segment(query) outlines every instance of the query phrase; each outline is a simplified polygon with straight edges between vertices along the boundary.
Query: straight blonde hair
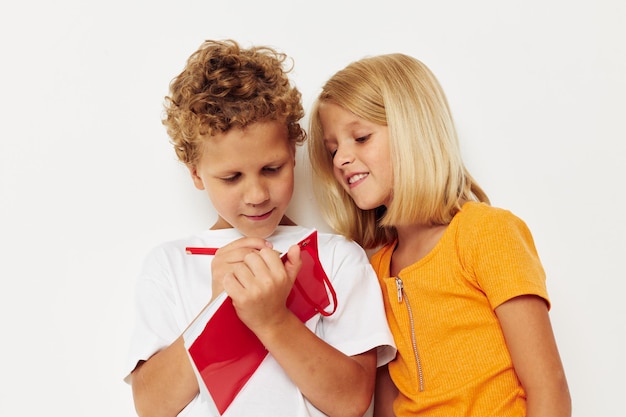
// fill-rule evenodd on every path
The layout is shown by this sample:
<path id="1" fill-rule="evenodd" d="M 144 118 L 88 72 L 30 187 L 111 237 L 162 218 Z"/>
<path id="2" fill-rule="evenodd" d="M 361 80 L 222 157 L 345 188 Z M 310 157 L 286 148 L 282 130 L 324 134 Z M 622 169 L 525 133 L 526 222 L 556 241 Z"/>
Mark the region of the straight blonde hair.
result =
<path id="1" fill-rule="evenodd" d="M 395 225 L 422 224 L 429 225 L 448 224 L 466 200 L 480 201 L 489 204 L 489 198 L 468 172 L 462 160 L 456 130 L 445 94 L 434 74 L 419 60 L 403 54 L 387 54 L 362 59 L 352 63 L 332 76 L 326 83 L 313 106 L 309 129 L 309 157 L 312 164 L 314 179 L 317 183 L 314 189 L 325 219 L 333 229 L 369 249 L 390 243 L 396 238 Z M 388 126 L 394 181 L 391 186 L 392 200 L 388 207 L 361 211 L 334 177 L 332 157 L 324 145 L 324 135 L 319 117 L 319 104 L 326 101 L 333 102 L 365 120 L 383 126 Z"/>

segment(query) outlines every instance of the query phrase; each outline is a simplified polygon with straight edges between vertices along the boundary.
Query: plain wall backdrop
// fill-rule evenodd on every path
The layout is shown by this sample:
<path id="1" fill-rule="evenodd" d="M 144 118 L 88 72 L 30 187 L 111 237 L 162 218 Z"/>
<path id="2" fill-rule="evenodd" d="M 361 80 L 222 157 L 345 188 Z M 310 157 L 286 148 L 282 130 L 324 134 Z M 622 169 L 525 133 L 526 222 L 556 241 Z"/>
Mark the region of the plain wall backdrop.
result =
<path id="1" fill-rule="evenodd" d="M 525 220 L 531 229 L 548 275 L 548 288 L 553 304 L 551 317 L 571 389 L 575 417 L 623 415 L 626 367 L 626 302 L 624 296 L 626 232 L 623 210 L 626 155 L 626 3 L 619 0 L 435 1 L 216 1 L 104 1 L 3 2 L 0 8 L 0 333 L 0 416 L 135 416 L 130 388 L 122 380 L 127 370 L 123 366 L 133 319 L 133 283 L 144 255 L 153 245 L 209 227 L 216 217 L 203 193 L 195 190 L 185 168 L 178 163 L 159 118 L 170 80 L 181 71 L 187 58 L 206 39 L 234 38 L 246 46 L 266 43 L 292 56 L 296 65 L 291 77 L 302 93 L 307 112 L 325 79 L 355 59 L 380 53 L 403 52 L 419 58 L 434 71 L 446 91 L 459 131 L 466 164 L 497 206 L 509 209 Z M 312 197 L 304 149 L 300 149 L 295 200 L 289 213 L 300 224 L 326 230 Z"/>

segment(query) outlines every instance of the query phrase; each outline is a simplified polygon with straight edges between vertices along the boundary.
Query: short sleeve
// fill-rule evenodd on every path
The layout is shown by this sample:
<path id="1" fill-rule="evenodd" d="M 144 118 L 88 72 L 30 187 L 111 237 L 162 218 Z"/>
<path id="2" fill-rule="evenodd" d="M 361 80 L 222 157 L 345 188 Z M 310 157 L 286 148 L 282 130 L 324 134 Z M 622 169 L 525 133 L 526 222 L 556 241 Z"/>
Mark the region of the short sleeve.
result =
<path id="1" fill-rule="evenodd" d="M 466 267 L 473 284 L 478 286 L 486 295 L 493 309 L 512 298 L 523 295 L 536 295 L 544 299 L 549 307 L 549 301 L 546 288 L 546 276 L 537 252 L 533 238 L 529 229 L 523 221 L 509 211 L 490 207 L 470 217 L 470 221 L 464 223 L 459 233 L 459 249 L 462 254 L 462 262 Z"/>
<path id="2" fill-rule="evenodd" d="M 180 327 L 175 319 L 174 308 L 174 302 L 171 295 L 172 291 L 168 286 L 169 282 L 168 273 L 161 262 L 162 254 L 160 250 L 154 249 L 146 258 L 143 263 L 142 268 L 135 284 L 135 321 L 130 343 L 126 366 L 129 374 L 133 371 L 139 361 L 144 361 L 160 350 L 170 345 L 181 334 Z"/>
<path id="3" fill-rule="evenodd" d="M 378 366 L 384 365 L 394 358 L 396 351 L 394 342 L 386 320 L 381 290 L 373 269 L 363 249 L 355 243 L 334 235 L 330 242 L 320 242 L 320 259 L 337 295 L 338 305 L 334 314 L 328 317 L 323 317 L 318 325 L 318 335 L 328 343 L 348 355 L 355 355 L 377 348 L 378 356 Z"/>

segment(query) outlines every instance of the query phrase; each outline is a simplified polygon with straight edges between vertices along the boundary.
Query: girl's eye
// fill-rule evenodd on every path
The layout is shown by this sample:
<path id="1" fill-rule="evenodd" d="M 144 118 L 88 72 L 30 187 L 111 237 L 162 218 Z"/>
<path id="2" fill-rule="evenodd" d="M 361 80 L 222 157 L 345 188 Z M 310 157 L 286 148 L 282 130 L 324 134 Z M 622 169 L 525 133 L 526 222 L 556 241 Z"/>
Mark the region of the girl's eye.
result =
<path id="1" fill-rule="evenodd" d="M 371 134 L 369 134 L 364 136 L 356 138 L 355 141 L 358 143 L 363 143 L 367 141 L 371 136 Z"/>
<path id="2" fill-rule="evenodd" d="M 334 158 L 337 152 L 337 149 L 333 149 L 335 150 L 329 150 L 330 156 L 331 154 L 331 159 Z"/>
<path id="3" fill-rule="evenodd" d="M 275 173 L 279 172 L 282 167 L 283 166 L 279 166 L 277 167 L 267 167 L 263 168 L 264 171 L 270 173 Z"/>

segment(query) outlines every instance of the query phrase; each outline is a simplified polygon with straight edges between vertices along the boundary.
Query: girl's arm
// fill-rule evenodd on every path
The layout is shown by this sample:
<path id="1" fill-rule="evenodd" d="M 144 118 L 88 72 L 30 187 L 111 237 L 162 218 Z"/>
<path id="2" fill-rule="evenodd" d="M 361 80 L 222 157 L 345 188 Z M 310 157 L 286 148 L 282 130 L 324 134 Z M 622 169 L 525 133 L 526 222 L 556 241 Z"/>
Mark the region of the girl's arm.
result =
<path id="1" fill-rule="evenodd" d="M 393 402 L 398 394 L 398 390 L 391 379 L 389 373 L 387 364 L 378 368 L 377 372 L 375 394 L 374 413 L 374 417 L 394 417 L 393 408 Z"/>
<path id="2" fill-rule="evenodd" d="M 501 324 L 506 342 L 511 355 L 515 370 L 527 395 L 527 417 L 571 417 L 571 399 L 566 378 L 555 340 L 545 300 L 537 296 L 527 295 L 514 298 L 504 303 L 494 310 Z"/>
<path id="3" fill-rule="evenodd" d="M 284 264 L 272 250 L 266 249 L 247 255 L 243 263 L 234 268 L 234 273 L 226 276 L 224 280 L 224 288 L 231 298 L 240 318 L 257 336 L 308 400 L 328 416 L 362 416 L 370 405 L 374 391 L 377 360 L 376 348 L 356 356 L 347 356 L 321 339 L 306 327 L 285 305 L 285 301 L 301 265 L 299 246 L 292 246 L 288 253 L 288 261 Z"/>

